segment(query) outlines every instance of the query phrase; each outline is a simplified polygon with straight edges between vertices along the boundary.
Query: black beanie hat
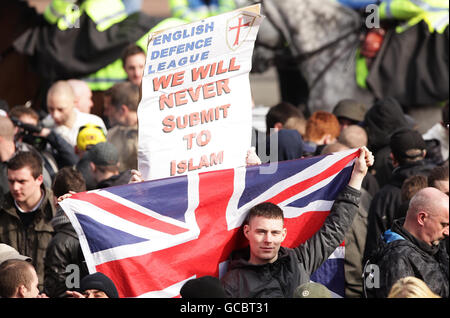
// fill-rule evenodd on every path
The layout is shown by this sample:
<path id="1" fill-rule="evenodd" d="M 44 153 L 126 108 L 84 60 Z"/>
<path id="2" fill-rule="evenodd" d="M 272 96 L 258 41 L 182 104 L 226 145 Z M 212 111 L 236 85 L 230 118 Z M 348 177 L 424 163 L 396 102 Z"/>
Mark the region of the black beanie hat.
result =
<path id="1" fill-rule="evenodd" d="M 96 273 L 88 275 L 82 278 L 80 284 L 80 288 L 81 292 L 91 289 L 94 289 L 102 291 L 110 298 L 119 298 L 118 292 L 115 285 L 111 279 L 102 273 L 96 271 Z"/>
<path id="2" fill-rule="evenodd" d="M 226 298 L 225 293 L 220 281 L 217 277 L 208 276 L 201 277 L 189 280 L 183 285 L 180 291 L 181 298 Z"/>

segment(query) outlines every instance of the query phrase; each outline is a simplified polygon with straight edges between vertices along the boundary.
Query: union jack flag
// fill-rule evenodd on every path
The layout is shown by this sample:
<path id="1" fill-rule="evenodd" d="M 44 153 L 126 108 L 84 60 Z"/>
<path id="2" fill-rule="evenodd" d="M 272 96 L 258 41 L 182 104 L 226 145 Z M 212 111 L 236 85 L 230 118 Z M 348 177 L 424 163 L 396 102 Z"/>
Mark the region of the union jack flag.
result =
<path id="1" fill-rule="evenodd" d="M 275 173 L 267 174 L 261 173 L 267 165 L 235 168 L 143 182 L 78 193 L 60 203 L 78 234 L 84 255 L 90 272 L 102 272 L 111 278 L 117 286 L 120 297 L 178 297 L 181 286 L 189 279 L 209 275 L 220 277 L 225 273 L 228 255 L 235 249 L 246 246 L 246 242 L 240 228 L 249 209 L 260 202 L 269 201 L 283 208 L 288 235 L 282 245 L 294 248 L 309 238 L 320 228 L 328 214 L 336 196 L 348 182 L 354 161 L 360 151 L 353 149 L 332 154 L 289 161 L 279 162 Z M 344 274 L 343 267 L 344 247 L 343 243 L 312 276 L 311 280 L 324 284 L 338 296 L 344 296 Z"/>

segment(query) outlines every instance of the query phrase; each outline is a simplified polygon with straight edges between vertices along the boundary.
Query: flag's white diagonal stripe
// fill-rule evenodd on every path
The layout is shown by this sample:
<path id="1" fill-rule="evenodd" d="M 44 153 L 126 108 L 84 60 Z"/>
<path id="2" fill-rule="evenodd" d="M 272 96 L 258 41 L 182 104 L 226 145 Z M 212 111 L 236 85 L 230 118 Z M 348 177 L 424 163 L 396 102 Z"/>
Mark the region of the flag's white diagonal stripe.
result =
<path id="1" fill-rule="evenodd" d="M 98 207 L 88 202 L 76 199 L 69 198 L 64 200 L 78 214 L 84 215 L 103 225 L 146 239 L 170 239 L 174 236 L 135 223 L 122 218 Z"/>
<path id="2" fill-rule="evenodd" d="M 101 190 L 95 193 L 107 198 L 137 211 L 143 214 L 160 220 L 167 223 L 172 224 L 179 227 L 189 229 L 189 227 L 183 222 L 169 217 L 147 208 L 141 205 L 137 204 L 122 197 L 114 194 L 110 192 Z"/>

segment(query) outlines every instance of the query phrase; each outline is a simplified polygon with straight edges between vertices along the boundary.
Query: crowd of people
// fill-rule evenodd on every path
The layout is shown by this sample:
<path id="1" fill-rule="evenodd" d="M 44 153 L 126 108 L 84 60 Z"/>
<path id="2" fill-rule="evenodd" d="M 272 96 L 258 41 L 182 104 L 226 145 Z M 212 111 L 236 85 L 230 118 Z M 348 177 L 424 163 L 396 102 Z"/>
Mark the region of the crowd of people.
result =
<path id="1" fill-rule="evenodd" d="M 333 294 L 324 286 L 310 281 L 310 276 L 341 243 L 345 240 L 345 298 L 449 297 L 449 102 L 441 107 L 441 120 L 421 134 L 417 129 L 417 122 L 403 111 L 402 106 L 393 98 L 378 99 L 370 106 L 349 97 L 337 103 L 331 112 L 319 110 L 308 115 L 286 100 L 272 106 L 266 116 L 266 132 L 254 129 L 252 149 L 247 155 L 247 165 L 317 156 L 348 149 L 360 148 L 360 154 L 356 161 L 348 184 L 335 200 L 329 216 L 317 234 L 295 249 L 281 246 L 286 234 L 282 209 L 275 204 L 264 202 L 250 209 L 242 228 L 250 246 L 231 254 L 229 270 L 222 279 L 206 276 L 190 280 L 181 288 L 180 295 L 185 298 L 237 297 L 250 298 L 258 297 L 331 298 Z M 77 235 L 69 219 L 57 203 L 74 193 L 142 181 L 137 166 L 138 128 L 137 112 L 146 53 L 139 45 L 131 44 L 123 52 L 122 61 L 128 80 L 113 85 L 104 92 L 102 114 L 92 114 L 92 91 L 85 81 L 78 79 L 60 80 L 53 83 L 46 94 L 47 113 L 39 112 L 28 105 L 1 105 L 0 122 L 0 298 L 119 298 L 117 288 L 107 276 L 101 273 L 89 274 Z M 196 18 L 200 12 L 191 8 L 185 11 L 190 1 L 170 1 L 174 15 Z M 68 288 L 66 267 L 75 263 L 80 270 L 81 282 L 78 288 Z M 233 1 L 219 1 L 212 6 L 217 14 L 221 3 L 227 11 L 235 8 Z M 130 6 L 136 6 L 136 1 L 128 1 Z M 270 156 L 256 156 L 264 152 Z M 278 147 L 272 150 L 274 141 Z"/>

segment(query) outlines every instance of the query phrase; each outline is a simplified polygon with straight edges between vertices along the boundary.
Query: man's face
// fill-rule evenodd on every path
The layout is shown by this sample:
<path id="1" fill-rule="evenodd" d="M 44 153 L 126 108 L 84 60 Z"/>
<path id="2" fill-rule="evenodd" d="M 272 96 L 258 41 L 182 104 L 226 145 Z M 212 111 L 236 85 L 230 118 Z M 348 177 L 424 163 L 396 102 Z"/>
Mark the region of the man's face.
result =
<path id="1" fill-rule="evenodd" d="M 433 214 L 427 214 L 424 220 L 424 224 L 422 234 L 422 236 L 427 243 L 431 245 L 438 245 L 444 238 L 449 236 L 449 210 L 448 206 L 446 207 L 442 207 L 442 210 L 437 213 Z"/>
<path id="2" fill-rule="evenodd" d="M 13 197 L 18 203 L 22 203 L 27 202 L 29 198 L 30 198 L 38 192 L 40 194 L 40 187 L 43 181 L 42 175 L 35 179 L 32 175 L 29 167 L 26 166 L 22 168 L 17 170 L 12 170 L 8 169 L 8 180 L 9 188 Z"/>
<path id="3" fill-rule="evenodd" d="M 271 219 L 259 216 L 256 216 L 251 219 L 248 225 L 244 225 L 244 234 L 249 241 L 250 247 L 250 258 L 249 262 L 253 264 L 265 264 L 274 262 L 278 257 L 278 252 L 282 243 L 286 236 L 287 232 L 282 219 Z"/>
<path id="4" fill-rule="evenodd" d="M 55 122 L 58 126 L 66 124 L 71 116 L 73 112 L 74 104 L 74 100 L 62 94 L 54 94 L 48 97 L 47 104 L 48 111 Z"/>
<path id="5" fill-rule="evenodd" d="M 106 293 L 100 290 L 94 289 L 84 290 L 83 295 L 87 298 L 109 298 L 106 294 Z"/>
<path id="6" fill-rule="evenodd" d="M 29 268 L 29 270 L 32 276 L 33 277 L 30 285 L 29 288 L 25 286 L 25 289 L 24 298 L 35 298 L 39 295 L 38 282 L 39 284 L 38 279 L 36 272 L 33 268 Z"/>
<path id="7" fill-rule="evenodd" d="M 130 81 L 134 84 L 138 86 L 140 85 L 142 80 L 144 68 L 145 66 L 145 55 L 141 53 L 137 53 L 139 54 L 132 55 L 126 58 L 126 61 L 124 67 L 125 71 L 127 74 Z"/>

